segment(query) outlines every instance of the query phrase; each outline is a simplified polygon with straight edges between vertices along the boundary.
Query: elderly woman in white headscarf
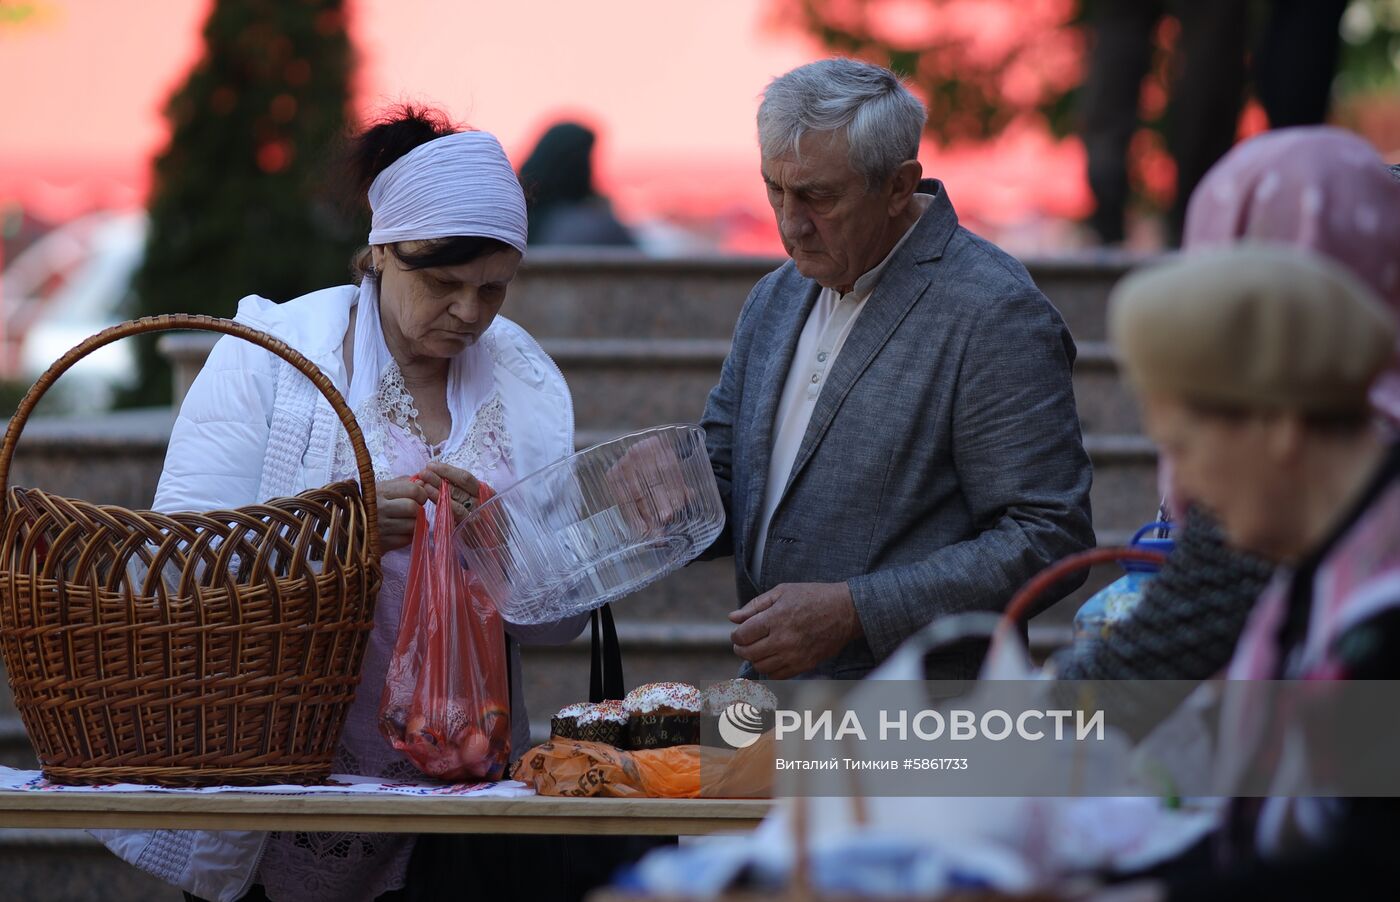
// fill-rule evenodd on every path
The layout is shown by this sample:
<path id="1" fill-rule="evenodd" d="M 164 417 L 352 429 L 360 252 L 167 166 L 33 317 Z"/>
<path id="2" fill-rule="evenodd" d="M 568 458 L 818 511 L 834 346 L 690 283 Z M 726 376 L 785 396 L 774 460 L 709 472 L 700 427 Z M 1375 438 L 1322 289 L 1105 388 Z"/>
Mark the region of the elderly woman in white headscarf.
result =
<path id="1" fill-rule="evenodd" d="M 404 780 L 422 777 L 377 731 L 377 708 L 398 626 L 416 512 L 448 481 L 458 517 L 478 501 L 479 480 L 498 490 L 573 450 L 573 412 L 569 391 L 557 367 L 521 327 L 498 315 L 526 247 L 525 197 L 499 141 L 484 131 L 455 131 L 436 113 L 405 109 L 371 127 L 357 141 L 354 160 L 373 214 L 368 247 L 355 259 L 356 285 L 329 288 L 280 304 L 253 295 L 240 302 L 237 320 L 281 339 L 316 363 L 349 400 L 373 457 L 383 551 L 383 581 L 361 677 L 334 764 L 335 771 Z M 270 353 L 237 338 L 221 338 L 180 409 L 154 505 L 160 511 L 209 510 L 240 506 L 357 476 L 354 458 L 343 428 L 327 402 L 304 376 Z M 335 902 L 393 897 L 405 886 L 415 837 L 400 834 L 200 832 L 108 833 L 102 836 L 121 857 L 200 898 Z M 516 642 L 563 642 L 579 633 L 586 616 L 528 629 L 507 624 L 513 748 L 518 753 L 529 745 Z"/>

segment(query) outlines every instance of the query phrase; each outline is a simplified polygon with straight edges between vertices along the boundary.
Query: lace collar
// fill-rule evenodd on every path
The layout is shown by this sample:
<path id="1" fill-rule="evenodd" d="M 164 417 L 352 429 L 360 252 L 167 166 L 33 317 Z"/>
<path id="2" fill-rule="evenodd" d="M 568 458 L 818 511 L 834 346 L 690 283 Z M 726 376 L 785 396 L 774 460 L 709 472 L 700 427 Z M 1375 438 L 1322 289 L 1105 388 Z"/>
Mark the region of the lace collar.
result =
<path id="1" fill-rule="evenodd" d="M 479 475 L 513 463 L 513 443 L 507 429 L 504 405 L 500 391 L 494 388 L 477 408 L 470 427 L 462 442 L 455 447 L 446 448 L 447 440 L 431 446 L 416 425 L 415 419 L 418 413 L 411 394 L 407 392 L 399 366 L 391 362 L 384 369 L 376 393 L 364 399 L 354 412 L 360 426 L 373 463 L 376 480 L 382 481 L 402 476 L 395 468 L 395 442 L 405 438 L 424 447 L 428 460 L 437 460 Z M 348 437 L 342 430 L 336 447 L 335 468 L 336 478 L 353 478 L 356 469 Z M 397 439 L 391 430 L 399 431 Z"/>

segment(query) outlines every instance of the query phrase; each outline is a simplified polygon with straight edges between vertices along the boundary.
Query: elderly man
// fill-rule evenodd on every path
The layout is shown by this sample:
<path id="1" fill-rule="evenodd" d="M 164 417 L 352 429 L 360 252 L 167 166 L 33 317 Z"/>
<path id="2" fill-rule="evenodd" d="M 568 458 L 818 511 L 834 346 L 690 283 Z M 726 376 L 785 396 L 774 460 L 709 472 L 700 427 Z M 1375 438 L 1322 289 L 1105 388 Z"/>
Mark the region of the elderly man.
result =
<path id="1" fill-rule="evenodd" d="M 1235 680 L 1400 679 L 1400 449 L 1373 419 L 1367 391 L 1392 358 L 1396 327 L 1375 295 L 1347 271 L 1302 249 L 1242 246 L 1188 257 L 1131 277 L 1115 289 L 1110 315 L 1110 333 L 1143 404 L 1147 429 L 1174 466 L 1175 491 L 1218 517 L 1229 543 L 1281 566 L 1253 609 L 1228 674 Z M 1240 898 L 1305 899 L 1364 896 L 1394 877 L 1389 861 L 1397 836 L 1395 799 L 1278 799 L 1234 806 L 1226 832 L 1238 841 L 1222 871 L 1218 854 L 1209 866 L 1187 859 L 1161 870 L 1166 880 L 1135 898 L 1228 899 Z M 1232 773 L 1258 772 L 1280 759 L 1278 733 L 1243 733 L 1249 721 L 1230 719 L 1221 728 L 1240 738 Z"/>
<path id="2" fill-rule="evenodd" d="M 919 194 L 922 169 L 916 158 L 925 110 L 888 69 L 834 58 L 794 69 L 768 85 L 758 115 L 763 177 L 790 261 L 758 282 L 739 316 L 733 345 L 704 413 L 709 452 L 729 521 L 712 554 L 733 553 L 741 608 L 732 614 L 734 651 L 745 661 L 744 672 L 778 679 L 805 676 L 859 679 L 920 627 L 945 613 L 1002 609 L 1016 589 L 1045 565 L 1093 543 L 1088 496 L 1091 480 L 1070 381 L 1075 346 L 1062 319 L 1016 260 L 962 228 L 941 183 Z M 961 648 L 930 662 L 930 674 L 946 678 L 975 677 L 980 654 Z"/>

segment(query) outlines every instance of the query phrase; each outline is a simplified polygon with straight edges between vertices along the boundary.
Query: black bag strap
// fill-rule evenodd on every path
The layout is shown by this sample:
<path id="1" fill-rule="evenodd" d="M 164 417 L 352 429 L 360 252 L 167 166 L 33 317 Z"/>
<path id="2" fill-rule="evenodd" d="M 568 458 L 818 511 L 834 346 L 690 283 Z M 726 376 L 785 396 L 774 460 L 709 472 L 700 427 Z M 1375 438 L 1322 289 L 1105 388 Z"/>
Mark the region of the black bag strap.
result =
<path id="1" fill-rule="evenodd" d="M 591 657 L 589 701 L 595 703 L 608 699 L 623 699 L 625 691 L 621 652 L 613 616 L 609 605 L 605 604 L 591 613 Z"/>

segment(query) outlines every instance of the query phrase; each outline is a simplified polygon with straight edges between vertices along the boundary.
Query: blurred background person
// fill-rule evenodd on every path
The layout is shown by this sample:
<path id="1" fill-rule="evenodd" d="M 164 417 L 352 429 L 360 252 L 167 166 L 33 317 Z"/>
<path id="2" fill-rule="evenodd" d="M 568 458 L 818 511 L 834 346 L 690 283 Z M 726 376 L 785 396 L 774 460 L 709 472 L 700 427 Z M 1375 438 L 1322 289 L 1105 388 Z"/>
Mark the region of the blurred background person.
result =
<path id="1" fill-rule="evenodd" d="M 1189 197 L 1205 173 L 1234 144 L 1247 91 L 1247 71 L 1252 68 L 1253 85 L 1271 128 L 1323 123 L 1328 113 L 1332 82 L 1340 54 L 1339 25 L 1348 0 L 1272 0 L 1249 68 L 1246 51 L 1250 41 L 1252 4 L 1246 0 L 1219 0 L 1209 3 L 1150 0 L 1093 0 L 1086 5 L 1092 39 L 1081 102 L 1082 131 L 1088 162 L 1088 182 L 1096 205 L 1088 223 L 1103 244 L 1123 243 L 1129 195 L 1129 146 L 1138 127 L 1142 82 L 1153 62 L 1153 34 L 1165 16 L 1173 15 L 1181 25 L 1170 63 L 1170 96 L 1166 119 L 1166 143 L 1176 166 L 1176 193 L 1168 215 L 1168 243 L 1180 242 Z"/>
<path id="2" fill-rule="evenodd" d="M 526 192 L 529 221 L 529 242 L 530 246 L 547 245 L 636 246 L 632 233 L 615 216 L 609 202 L 594 187 L 592 157 L 597 134 L 589 128 L 576 122 L 564 121 L 550 126 L 520 169 L 520 179 Z"/>
<path id="3" fill-rule="evenodd" d="M 1129 144 L 1139 125 L 1141 86 L 1153 60 L 1153 31 L 1168 10 L 1164 0 L 1096 0 L 1088 10 L 1092 41 L 1081 101 L 1089 185 L 1096 205 L 1088 223 L 1104 244 L 1123 243 L 1129 194 Z M 1248 0 L 1221 0 L 1217 2 L 1172 4 L 1181 24 L 1171 87 L 1167 144 L 1177 168 L 1175 204 L 1169 215 L 1173 244 L 1179 234 L 1188 195 L 1208 167 L 1231 147 L 1244 96 L 1245 70 L 1243 51 L 1247 33 Z"/>
<path id="4" fill-rule="evenodd" d="M 1270 129 L 1319 124 L 1326 120 L 1331 106 L 1332 82 L 1340 57 L 1338 26 L 1348 6 L 1348 0 L 1270 0 L 1268 17 L 1252 63 L 1256 93 L 1267 114 Z"/>

